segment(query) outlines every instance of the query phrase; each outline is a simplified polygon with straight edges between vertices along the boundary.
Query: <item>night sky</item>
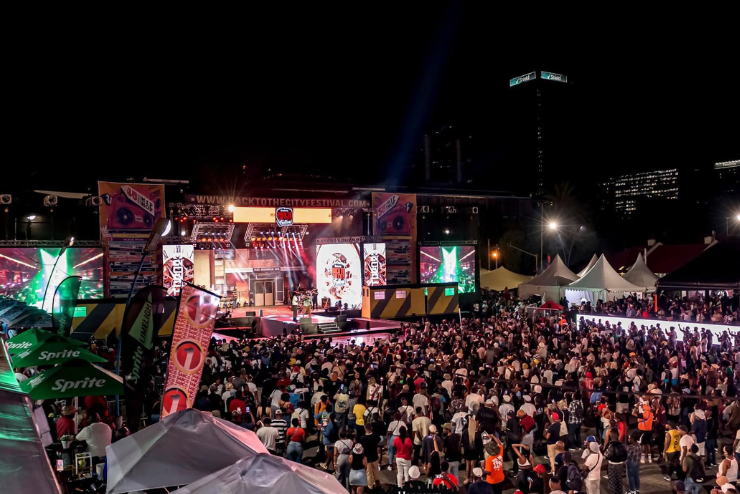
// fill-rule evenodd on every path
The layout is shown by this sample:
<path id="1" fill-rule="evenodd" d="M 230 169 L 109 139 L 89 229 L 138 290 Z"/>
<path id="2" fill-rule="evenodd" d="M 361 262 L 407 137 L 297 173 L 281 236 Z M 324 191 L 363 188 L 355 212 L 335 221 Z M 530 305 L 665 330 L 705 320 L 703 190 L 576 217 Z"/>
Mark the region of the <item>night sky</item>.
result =
<path id="1" fill-rule="evenodd" d="M 298 11 L 294 9 L 246 14 L 223 27 L 212 20 L 123 22 L 118 25 L 82 24 L 53 29 L 35 25 L 9 48 L 5 65 L 7 134 L 4 161 L 34 186 L 84 187 L 99 179 L 134 177 L 219 179 L 244 165 L 254 171 L 313 172 L 352 177 L 357 182 L 403 183 L 424 132 L 446 123 L 464 126 L 474 136 L 479 156 L 474 179 L 495 180 L 497 167 L 506 166 L 508 79 L 536 69 L 568 74 L 577 96 L 563 124 L 572 127 L 572 173 L 588 176 L 595 168 L 646 169 L 679 165 L 706 167 L 717 161 L 740 159 L 740 65 L 737 61 L 737 38 L 729 31 L 704 37 L 688 33 L 683 26 L 665 28 L 663 23 L 623 26 L 611 32 L 595 24 L 588 32 L 549 20 L 510 17 L 496 11 L 447 4 L 431 8 L 426 2 L 407 9 Z"/>

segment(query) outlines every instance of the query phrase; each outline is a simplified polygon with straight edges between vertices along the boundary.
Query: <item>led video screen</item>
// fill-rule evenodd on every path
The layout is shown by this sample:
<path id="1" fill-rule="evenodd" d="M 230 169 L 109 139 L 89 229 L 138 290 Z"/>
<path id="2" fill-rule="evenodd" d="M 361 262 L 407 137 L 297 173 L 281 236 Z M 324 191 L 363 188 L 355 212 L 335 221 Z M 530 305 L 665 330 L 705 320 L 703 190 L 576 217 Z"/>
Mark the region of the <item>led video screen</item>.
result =
<path id="1" fill-rule="evenodd" d="M 475 292 L 475 277 L 476 247 L 469 245 L 461 245 L 457 246 L 421 246 L 420 251 L 420 272 L 422 284 L 457 282 L 460 293 L 470 293 Z"/>
<path id="2" fill-rule="evenodd" d="M 360 309 L 362 302 L 362 264 L 360 254 L 360 245 L 354 244 L 328 244 L 316 246 L 316 284 L 318 291 L 318 299 L 323 304 L 324 299 L 328 299 L 330 306 L 336 306 L 339 302 L 343 307 L 346 303 L 348 309 Z"/>
<path id="3" fill-rule="evenodd" d="M 363 245 L 364 284 L 367 286 L 384 286 L 387 284 L 386 279 L 386 247 L 385 243 L 368 243 Z"/>
<path id="4" fill-rule="evenodd" d="M 43 309 L 50 310 L 54 293 L 58 285 L 69 276 L 81 276 L 82 280 L 78 298 L 83 299 L 103 298 L 103 252 L 101 248 L 69 248 L 62 255 L 54 269 L 54 265 L 60 252 L 60 248 L 1 248 L 0 253 L 0 293 L 33 306 L 41 308 L 46 290 L 47 282 L 51 278 Z"/>

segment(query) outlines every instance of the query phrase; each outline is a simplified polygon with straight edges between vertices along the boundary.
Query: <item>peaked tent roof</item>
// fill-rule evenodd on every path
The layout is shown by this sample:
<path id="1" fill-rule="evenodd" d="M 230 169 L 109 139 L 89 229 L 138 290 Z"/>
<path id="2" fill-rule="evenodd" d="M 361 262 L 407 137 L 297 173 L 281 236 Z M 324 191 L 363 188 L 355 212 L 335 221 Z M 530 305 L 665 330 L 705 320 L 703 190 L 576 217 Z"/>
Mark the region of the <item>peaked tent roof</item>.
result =
<path id="1" fill-rule="evenodd" d="M 557 254 L 556 257 L 548 268 L 539 275 L 522 285 L 552 286 L 565 286 L 578 279 L 578 276 L 574 273 L 566 266 Z"/>
<path id="2" fill-rule="evenodd" d="M 480 278 L 480 287 L 492 290 L 501 291 L 508 287 L 510 289 L 516 288 L 521 284 L 532 280 L 532 276 L 521 275 L 511 271 L 503 267 L 499 267 L 498 269 L 489 271 L 481 269 Z"/>
<path id="3" fill-rule="evenodd" d="M 715 289 L 722 290 L 732 289 L 736 291 L 740 289 L 740 245 L 740 237 L 730 237 L 709 247 L 700 255 L 675 271 L 660 279 L 658 283 L 658 288 L 663 289 L 695 290 Z"/>
<path id="4" fill-rule="evenodd" d="M 202 478 L 172 493 L 181 494 L 266 494 L 279 493 L 290 494 L 294 493 L 317 494 L 346 494 L 346 490 L 331 474 L 266 453 L 242 459 L 227 467 Z"/>
<path id="5" fill-rule="evenodd" d="M 111 445 L 106 448 L 108 464 L 108 480 L 107 493 L 112 494 L 188 484 L 231 465 L 240 459 L 268 452 L 253 432 L 194 409 L 186 409 L 168 416 L 163 420 Z"/>
<path id="6" fill-rule="evenodd" d="M 586 267 L 585 267 L 580 271 L 576 274 L 579 278 L 584 276 L 596 263 L 598 259 L 597 255 L 593 253 L 593 255 Z"/>
<path id="7" fill-rule="evenodd" d="M 638 286 L 653 289 L 655 288 L 655 284 L 659 279 L 650 269 L 645 263 L 641 254 L 638 254 L 637 260 L 629 270 L 623 277 L 626 280 Z"/>
<path id="8" fill-rule="evenodd" d="M 566 289 L 570 290 L 589 289 L 613 291 L 632 291 L 636 292 L 644 290 L 643 288 L 627 281 L 615 271 L 602 253 L 595 265 L 580 279 L 568 285 Z"/>

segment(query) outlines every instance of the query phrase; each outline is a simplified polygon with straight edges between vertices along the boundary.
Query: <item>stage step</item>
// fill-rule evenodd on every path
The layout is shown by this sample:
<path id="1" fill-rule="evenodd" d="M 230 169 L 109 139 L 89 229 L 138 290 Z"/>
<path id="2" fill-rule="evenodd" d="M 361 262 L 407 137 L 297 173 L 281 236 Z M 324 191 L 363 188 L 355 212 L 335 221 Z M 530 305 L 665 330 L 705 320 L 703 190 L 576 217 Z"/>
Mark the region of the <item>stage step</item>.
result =
<path id="1" fill-rule="evenodd" d="M 323 333 L 337 333 L 341 331 L 335 322 L 328 322 L 326 323 L 319 323 L 317 324 L 318 330 L 318 332 Z"/>

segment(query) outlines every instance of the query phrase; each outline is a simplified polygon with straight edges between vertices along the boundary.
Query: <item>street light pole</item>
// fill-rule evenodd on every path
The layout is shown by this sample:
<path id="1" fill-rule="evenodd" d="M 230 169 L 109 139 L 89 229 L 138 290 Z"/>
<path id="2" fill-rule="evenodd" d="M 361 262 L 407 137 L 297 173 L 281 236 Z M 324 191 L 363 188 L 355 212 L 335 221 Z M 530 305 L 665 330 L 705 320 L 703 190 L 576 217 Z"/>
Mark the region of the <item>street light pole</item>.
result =
<path id="1" fill-rule="evenodd" d="M 509 243 L 508 245 L 509 247 L 529 255 L 534 257 L 535 259 L 536 266 L 534 271 L 538 272 L 538 258 L 537 254 L 534 254 L 519 248 Z"/>

